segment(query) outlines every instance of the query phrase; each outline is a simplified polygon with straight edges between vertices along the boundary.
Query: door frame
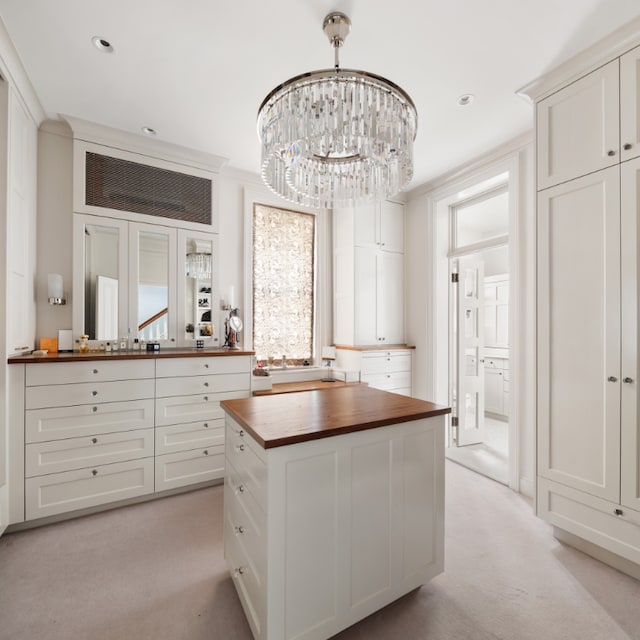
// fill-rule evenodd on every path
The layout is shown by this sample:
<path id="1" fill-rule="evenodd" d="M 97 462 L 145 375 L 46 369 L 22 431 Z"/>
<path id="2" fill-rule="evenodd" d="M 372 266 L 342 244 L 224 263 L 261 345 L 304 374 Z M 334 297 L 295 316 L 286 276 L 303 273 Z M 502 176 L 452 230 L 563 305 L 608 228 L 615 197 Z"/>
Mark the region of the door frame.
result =
<path id="1" fill-rule="evenodd" d="M 521 409 L 524 395 L 522 385 L 522 365 L 521 310 L 524 300 L 520 285 L 522 281 L 521 275 L 526 259 L 519 250 L 523 241 L 520 228 L 521 175 L 520 152 L 516 151 L 488 164 L 477 171 L 451 181 L 430 193 L 430 245 L 431 267 L 430 316 L 428 341 L 431 349 L 431 377 L 433 396 L 436 402 L 449 404 L 449 366 L 450 338 L 449 333 L 450 285 L 449 262 L 450 258 L 451 208 L 460 201 L 493 188 L 502 182 L 507 184 L 509 196 L 509 269 L 510 281 L 509 334 L 511 338 L 509 347 L 511 380 L 509 400 L 509 487 L 516 492 L 520 492 Z M 525 493 L 532 494 L 535 489 L 527 486 Z"/>

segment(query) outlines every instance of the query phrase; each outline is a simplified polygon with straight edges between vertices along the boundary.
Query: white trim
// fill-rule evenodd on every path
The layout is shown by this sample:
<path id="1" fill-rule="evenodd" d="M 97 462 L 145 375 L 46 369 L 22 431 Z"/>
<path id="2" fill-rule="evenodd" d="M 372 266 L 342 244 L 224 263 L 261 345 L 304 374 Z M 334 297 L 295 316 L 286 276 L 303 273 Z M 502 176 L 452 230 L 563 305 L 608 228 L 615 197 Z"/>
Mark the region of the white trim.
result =
<path id="1" fill-rule="evenodd" d="M 460 192 L 504 172 L 508 172 L 509 210 L 509 273 L 511 282 L 509 312 L 509 333 L 511 337 L 509 352 L 512 376 L 509 413 L 509 486 L 515 491 L 520 491 L 520 413 L 524 391 L 521 387 L 522 372 L 520 334 L 516 329 L 520 324 L 521 298 L 521 257 L 518 248 L 521 241 L 520 230 L 520 183 L 522 179 L 520 171 L 520 149 L 506 153 L 498 153 L 498 159 L 463 175 L 458 176 L 432 192 L 429 198 L 429 213 L 433 225 L 429 239 L 431 243 L 428 251 L 432 258 L 431 269 L 430 295 L 432 313 L 431 322 L 428 328 L 431 357 L 427 359 L 432 363 L 431 379 L 432 391 L 436 402 L 442 402 L 444 393 L 449 394 L 449 303 L 442 303 L 449 298 L 449 281 L 448 275 L 449 263 L 448 253 L 450 230 L 450 207 L 462 200 Z M 446 358 L 442 345 L 447 345 Z"/>
<path id="2" fill-rule="evenodd" d="M 582 51 L 544 75 L 535 79 L 518 90 L 517 94 L 533 102 L 537 101 L 555 92 L 564 86 L 584 76 L 639 45 L 640 45 L 640 17 L 637 17 L 611 33 L 588 48 Z"/>
<path id="3" fill-rule="evenodd" d="M 68 123 L 72 130 L 74 139 L 86 142 L 98 144 L 120 150 L 207 171 L 219 172 L 228 161 L 226 158 L 195 150 L 159 140 L 151 139 L 139 134 L 135 134 L 91 122 L 67 115 L 61 114 L 62 118 Z"/>
<path id="4" fill-rule="evenodd" d="M 256 203 L 316 215 L 315 266 L 315 288 L 314 293 L 315 307 L 314 330 L 314 364 L 321 364 L 322 346 L 331 344 L 332 326 L 332 293 L 331 240 L 332 236 L 329 210 L 313 210 L 294 205 L 276 196 L 265 188 L 257 189 L 250 186 L 244 188 L 244 323 L 243 335 L 245 350 L 253 350 L 253 269 L 252 260 L 253 252 L 252 227 L 253 205 Z"/>

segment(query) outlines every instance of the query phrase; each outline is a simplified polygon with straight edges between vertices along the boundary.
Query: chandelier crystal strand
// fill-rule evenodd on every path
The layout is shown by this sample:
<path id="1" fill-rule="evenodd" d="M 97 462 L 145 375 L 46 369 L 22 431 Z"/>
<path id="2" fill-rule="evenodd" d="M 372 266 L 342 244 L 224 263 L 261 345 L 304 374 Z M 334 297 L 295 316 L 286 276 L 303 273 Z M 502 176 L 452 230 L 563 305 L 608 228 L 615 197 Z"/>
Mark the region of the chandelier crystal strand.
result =
<path id="1" fill-rule="evenodd" d="M 263 102 L 258 112 L 258 130 L 262 145 L 261 178 L 274 193 L 299 205 L 316 208 L 351 207 L 363 202 L 391 197 L 408 184 L 413 175 L 413 147 L 417 126 L 417 113 L 411 98 L 395 84 L 379 76 L 362 71 L 339 68 L 338 51 L 351 26 L 347 16 L 336 12 L 325 17 L 324 30 L 335 49 L 336 68 L 307 73 L 290 79 L 272 91 Z"/>

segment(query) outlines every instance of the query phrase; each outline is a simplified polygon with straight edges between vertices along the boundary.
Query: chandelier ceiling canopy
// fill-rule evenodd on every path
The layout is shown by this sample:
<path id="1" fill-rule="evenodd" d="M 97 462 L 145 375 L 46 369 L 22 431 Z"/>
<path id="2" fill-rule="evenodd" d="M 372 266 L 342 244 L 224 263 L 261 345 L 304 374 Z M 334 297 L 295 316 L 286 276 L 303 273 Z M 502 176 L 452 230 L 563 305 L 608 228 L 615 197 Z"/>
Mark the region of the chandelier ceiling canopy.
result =
<path id="1" fill-rule="evenodd" d="M 259 108 L 257 122 L 262 148 L 261 176 L 264 182 L 274 193 L 296 204 L 314 208 L 352 207 L 371 200 L 389 198 L 406 186 L 413 176 L 413 147 L 417 126 L 417 114 L 415 106 L 409 95 L 394 83 L 382 77 L 363 71 L 340 68 L 338 52 L 350 30 L 351 24 L 346 14 L 335 12 L 325 16 L 323 29 L 334 49 L 335 68 L 310 72 L 293 77 L 271 91 Z"/>

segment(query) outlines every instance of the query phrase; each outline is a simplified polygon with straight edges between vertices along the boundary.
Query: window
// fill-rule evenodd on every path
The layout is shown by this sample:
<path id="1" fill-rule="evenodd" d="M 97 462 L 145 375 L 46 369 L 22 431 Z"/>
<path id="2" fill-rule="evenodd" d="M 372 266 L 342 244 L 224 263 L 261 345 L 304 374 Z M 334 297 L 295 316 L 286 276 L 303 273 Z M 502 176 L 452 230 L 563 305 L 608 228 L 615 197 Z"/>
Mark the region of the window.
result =
<path id="1" fill-rule="evenodd" d="M 284 354 L 289 364 L 302 365 L 305 360 L 310 362 L 313 356 L 315 246 L 315 215 L 258 204 L 254 204 L 252 229 L 253 251 L 253 347 L 258 361 L 279 364 Z"/>

